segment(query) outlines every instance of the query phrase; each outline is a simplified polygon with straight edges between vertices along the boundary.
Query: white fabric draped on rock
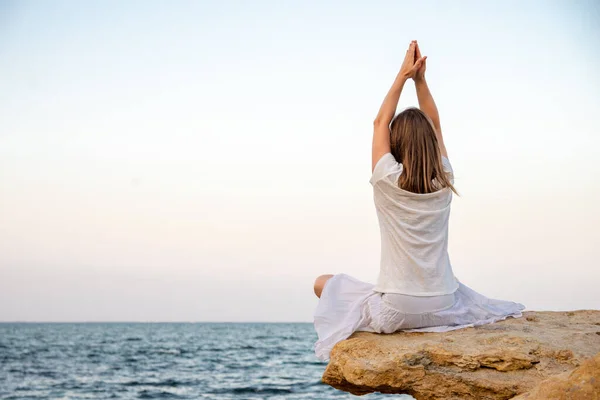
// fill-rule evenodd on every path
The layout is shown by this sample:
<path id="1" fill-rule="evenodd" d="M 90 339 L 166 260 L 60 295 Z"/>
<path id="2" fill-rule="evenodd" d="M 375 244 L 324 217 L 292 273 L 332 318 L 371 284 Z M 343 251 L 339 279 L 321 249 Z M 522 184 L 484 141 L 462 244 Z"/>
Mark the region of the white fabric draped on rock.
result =
<path id="1" fill-rule="evenodd" d="M 517 318 L 522 316 L 521 311 L 525 309 L 524 304 L 488 298 L 468 287 L 459 280 L 459 287 L 455 293 L 456 303 L 451 307 L 440 311 L 417 314 L 404 313 L 391 308 L 382 301 L 382 294 L 373 290 L 374 285 L 359 280 L 346 274 L 337 274 L 328 280 L 323 290 L 314 314 L 314 324 L 318 337 L 314 347 L 315 353 L 320 360 L 328 360 L 331 350 L 335 344 L 349 337 L 356 331 L 363 331 L 381 333 L 391 333 L 399 331 L 412 332 L 443 332 L 491 323 L 511 317 Z"/>

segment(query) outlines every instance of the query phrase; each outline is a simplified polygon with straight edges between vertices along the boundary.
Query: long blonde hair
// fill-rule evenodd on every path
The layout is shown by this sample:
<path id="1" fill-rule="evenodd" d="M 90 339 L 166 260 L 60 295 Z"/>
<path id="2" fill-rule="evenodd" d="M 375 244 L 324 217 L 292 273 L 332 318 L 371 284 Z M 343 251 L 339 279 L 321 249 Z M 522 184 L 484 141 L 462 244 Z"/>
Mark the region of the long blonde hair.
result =
<path id="1" fill-rule="evenodd" d="M 458 195 L 458 193 L 452 184 L 448 175 L 443 168 L 440 149 L 433 124 L 427 115 L 418 108 L 412 107 L 406 109 L 395 116 L 390 125 L 390 139 L 391 153 L 399 163 L 403 163 L 403 170 L 398 181 L 398 185 L 401 189 L 420 194 L 435 192 L 447 187 Z"/>

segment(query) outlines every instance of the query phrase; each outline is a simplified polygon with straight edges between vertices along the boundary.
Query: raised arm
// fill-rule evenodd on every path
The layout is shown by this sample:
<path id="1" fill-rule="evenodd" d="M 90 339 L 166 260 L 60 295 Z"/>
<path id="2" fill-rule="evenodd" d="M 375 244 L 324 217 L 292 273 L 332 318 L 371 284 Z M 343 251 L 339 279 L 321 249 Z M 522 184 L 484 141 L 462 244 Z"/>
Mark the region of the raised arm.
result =
<path id="1" fill-rule="evenodd" d="M 386 96 L 374 121 L 374 129 L 372 145 L 372 172 L 382 155 L 390 152 L 390 136 L 389 125 L 394 117 L 401 93 L 406 80 L 415 76 L 416 72 L 425 60 L 421 58 L 416 59 L 416 41 L 413 40 L 409 46 L 402 65 L 391 87 Z"/>
<path id="2" fill-rule="evenodd" d="M 416 72 L 413 78 L 415 85 L 419 106 L 420 109 L 432 120 L 436 133 L 441 153 L 447 158 L 448 156 L 443 139 L 440 122 L 438 109 L 428 87 L 425 77 L 426 63 L 426 56 L 422 58 L 419 47 L 416 43 L 415 50 L 415 57 L 423 60 L 422 64 Z"/>

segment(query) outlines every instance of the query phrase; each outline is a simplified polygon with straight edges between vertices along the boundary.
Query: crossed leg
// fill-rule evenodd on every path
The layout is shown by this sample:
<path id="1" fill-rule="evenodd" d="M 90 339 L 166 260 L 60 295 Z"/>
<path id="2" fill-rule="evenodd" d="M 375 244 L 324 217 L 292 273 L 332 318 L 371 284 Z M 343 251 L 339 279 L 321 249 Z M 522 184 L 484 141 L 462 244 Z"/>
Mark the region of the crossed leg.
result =
<path id="1" fill-rule="evenodd" d="M 334 275 L 330 274 L 325 274 L 318 277 L 317 277 L 314 283 L 314 291 L 316 296 L 320 298 L 321 294 L 326 282 Z"/>

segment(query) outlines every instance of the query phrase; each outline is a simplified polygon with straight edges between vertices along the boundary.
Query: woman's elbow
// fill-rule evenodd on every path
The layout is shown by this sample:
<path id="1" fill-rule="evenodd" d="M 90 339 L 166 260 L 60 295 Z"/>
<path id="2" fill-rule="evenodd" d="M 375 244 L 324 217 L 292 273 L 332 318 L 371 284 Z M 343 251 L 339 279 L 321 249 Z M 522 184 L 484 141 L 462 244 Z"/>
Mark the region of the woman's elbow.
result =
<path id="1" fill-rule="evenodd" d="M 383 119 L 379 117 L 377 117 L 373 122 L 373 126 L 375 127 L 379 127 L 385 125 L 385 123 Z"/>

